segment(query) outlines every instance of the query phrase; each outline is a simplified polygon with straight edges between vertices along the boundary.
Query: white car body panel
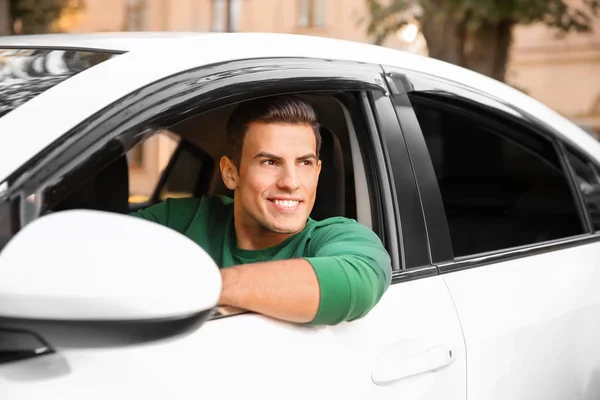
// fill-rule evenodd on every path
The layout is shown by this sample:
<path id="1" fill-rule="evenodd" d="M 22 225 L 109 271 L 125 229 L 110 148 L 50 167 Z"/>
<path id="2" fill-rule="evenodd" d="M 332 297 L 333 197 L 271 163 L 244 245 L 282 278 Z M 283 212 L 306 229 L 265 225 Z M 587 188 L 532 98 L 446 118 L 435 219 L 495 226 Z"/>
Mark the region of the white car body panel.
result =
<path id="1" fill-rule="evenodd" d="M 65 400 L 86 398 L 103 399 L 194 399 L 206 397 L 230 398 L 257 397 L 264 399 L 280 399 L 282 395 L 289 399 L 324 398 L 365 399 L 432 399 L 465 400 L 466 389 L 464 341 L 454 306 L 441 276 L 392 286 L 377 306 L 366 316 L 360 320 L 331 327 L 297 325 L 279 322 L 262 316 L 248 314 L 206 322 L 202 327 L 186 336 L 143 345 L 109 349 L 63 349 L 56 354 L 0 366 L 0 384 L 3 399 L 20 400 L 58 398 Z M 439 345 L 453 352 L 456 360 L 445 368 L 410 377 L 384 386 L 375 385 L 371 377 L 373 370 L 391 354 L 398 362 Z M 400 351 L 389 352 L 390 346 L 402 347 Z"/>
<path id="2" fill-rule="evenodd" d="M 557 113 L 521 92 L 492 79 L 448 63 L 378 46 L 317 37 L 277 34 L 241 33 L 200 35 L 176 40 L 156 40 L 151 49 L 141 47 L 102 63 L 80 73 L 41 94 L 0 118 L 0 183 L 26 161 L 93 114 L 139 88 L 183 71 L 207 65 L 236 60 L 271 57 L 303 57 L 353 61 L 394 66 L 438 76 L 463 84 L 527 111 L 555 128 L 566 140 L 583 149 L 600 161 L 600 144 L 574 124 Z M 103 47 L 97 40 L 98 48 L 107 48 L 110 44 L 109 39 Z M 63 42 L 56 40 L 56 46 L 65 46 L 66 38 Z"/>
<path id="3" fill-rule="evenodd" d="M 162 42 L 166 44 L 175 44 L 178 39 L 209 34 L 201 32 L 101 32 L 103 33 L 65 34 L 16 35 L 0 36 L 0 48 L 67 48 L 97 50 L 103 50 L 117 52 L 147 50 Z"/>
<path id="4" fill-rule="evenodd" d="M 452 273 L 444 276 L 459 313 L 467 345 L 468 399 L 597 399 L 600 387 L 600 292 L 600 243 L 589 244 Z"/>

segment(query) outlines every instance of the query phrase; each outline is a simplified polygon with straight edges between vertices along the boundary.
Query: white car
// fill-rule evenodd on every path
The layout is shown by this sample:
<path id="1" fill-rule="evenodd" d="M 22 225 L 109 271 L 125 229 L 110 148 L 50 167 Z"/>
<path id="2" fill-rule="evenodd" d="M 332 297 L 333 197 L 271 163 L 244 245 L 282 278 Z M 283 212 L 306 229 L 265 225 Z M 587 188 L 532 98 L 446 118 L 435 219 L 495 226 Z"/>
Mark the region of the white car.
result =
<path id="1" fill-rule="evenodd" d="M 456 66 L 381 47 L 321 38 L 272 34 L 133 35 L 100 34 L 4 37 L 0 41 L 0 399 L 172 399 L 229 398 L 283 399 L 599 399 L 600 393 L 600 144 L 580 128 L 516 89 Z M 381 237 L 392 258 L 393 282 L 376 307 L 362 319 L 333 326 L 306 326 L 215 308 L 221 285 L 217 267 L 201 248 L 173 230 L 126 215 L 132 210 L 155 203 L 174 193 L 181 197 L 227 192 L 214 165 L 223 151 L 225 123 L 236 102 L 279 93 L 298 93 L 316 108 L 323 128 L 323 166 L 313 218 L 346 215 L 371 228 Z M 130 202 L 127 155 L 134 146 L 166 131 L 179 143 L 151 196 L 143 203 Z"/>

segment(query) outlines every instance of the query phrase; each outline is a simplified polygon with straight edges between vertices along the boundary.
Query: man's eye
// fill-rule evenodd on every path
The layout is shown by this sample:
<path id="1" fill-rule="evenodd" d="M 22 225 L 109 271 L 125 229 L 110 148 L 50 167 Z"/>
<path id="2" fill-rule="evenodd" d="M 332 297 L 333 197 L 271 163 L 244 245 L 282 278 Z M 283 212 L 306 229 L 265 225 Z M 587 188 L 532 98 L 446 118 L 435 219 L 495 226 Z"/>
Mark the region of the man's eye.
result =
<path id="1" fill-rule="evenodd" d="M 276 163 L 274 160 L 264 160 L 263 163 L 264 165 L 268 165 L 272 166 L 277 164 Z"/>
<path id="2" fill-rule="evenodd" d="M 313 161 L 311 160 L 305 160 L 301 163 L 306 166 L 311 166 L 313 165 Z"/>

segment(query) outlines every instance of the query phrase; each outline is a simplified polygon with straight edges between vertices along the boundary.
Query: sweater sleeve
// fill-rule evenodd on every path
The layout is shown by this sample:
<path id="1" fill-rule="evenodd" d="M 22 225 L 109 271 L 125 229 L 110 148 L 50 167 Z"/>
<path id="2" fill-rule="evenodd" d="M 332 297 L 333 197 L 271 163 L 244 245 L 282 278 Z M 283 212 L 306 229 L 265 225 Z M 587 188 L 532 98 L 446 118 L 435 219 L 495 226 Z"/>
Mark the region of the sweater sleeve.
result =
<path id="1" fill-rule="evenodd" d="M 155 222 L 162 225 L 167 226 L 168 222 L 169 206 L 169 198 L 167 200 L 156 204 L 146 208 L 138 210 L 129 214 L 131 216 L 132 216 L 150 221 Z"/>
<path id="2" fill-rule="evenodd" d="M 164 201 L 156 204 L 129 214 L 129 215 L 157 223 L 175 230 L 182 233 L 187 229 L 194 218 L 199 206 L 199 200 L 195 199 L 174 199 L 168 198 Z"/>
<path id="3" fill-rule="evenodd" d="M 354 222 L 347 224 L 335 224 L 314 237 L 312 243 L 315 247 L 313 252 L 314 256 L 306 258 L 315 271 L 320 287 L 320 302 L 317 314 L 311 324 L 320 324 L 333 325 L 343 321 L 351 321 L 365 316 L 379 301 L 391 283 L 391 261 L 389 255 L 376 234 L 366 227 Z"/>

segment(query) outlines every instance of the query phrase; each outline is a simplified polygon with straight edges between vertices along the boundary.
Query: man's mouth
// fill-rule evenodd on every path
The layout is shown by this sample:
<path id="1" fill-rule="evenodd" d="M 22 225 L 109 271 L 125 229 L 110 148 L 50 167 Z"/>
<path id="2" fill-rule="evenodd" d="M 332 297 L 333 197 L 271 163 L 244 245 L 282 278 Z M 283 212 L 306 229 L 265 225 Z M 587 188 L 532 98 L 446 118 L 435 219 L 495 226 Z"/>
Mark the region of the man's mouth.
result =
<path id="1" fill-rule="evenodd" d="M 291 199 L 269 199 L 269 200 L 278 210 L 285 211 L 295 211 L 299 207 L 302 202 L 303 201 Z"/>

